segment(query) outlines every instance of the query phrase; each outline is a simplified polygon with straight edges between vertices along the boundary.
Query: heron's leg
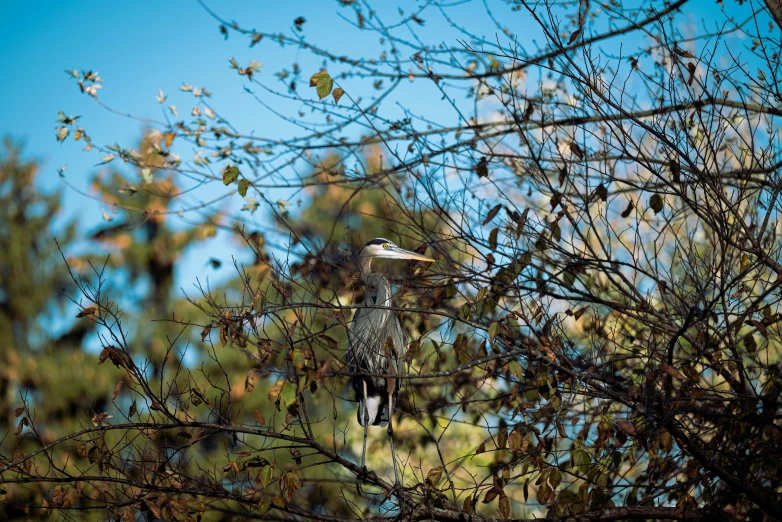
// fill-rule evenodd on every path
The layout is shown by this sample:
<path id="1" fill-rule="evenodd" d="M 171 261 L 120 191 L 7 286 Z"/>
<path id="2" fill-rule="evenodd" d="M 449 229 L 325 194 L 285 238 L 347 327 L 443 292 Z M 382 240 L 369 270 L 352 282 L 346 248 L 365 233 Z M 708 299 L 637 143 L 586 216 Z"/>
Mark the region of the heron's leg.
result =
<path id="1" fill-rule="evenodd" d="M 393 438 L 393 424 L 392 420 L 393 408 L 393 392 L 391 389 L 388 394 L 388 427 L 387 431 L 390 443 L 395 479 L 395 488 L 401 488 L 401 484 L 399 478 Z"/>
<path id="2" fill-rule="evenodd" d="M 369 421 L 368 398 L 368 393 L 367 384 L 366 380 L 362 380 L 363 387 L 364 401 L 364 429 L 363 446 L 361 464 L 362 469 L 366 469 L 365 466 L 365 460 L 367 440 L 368 427 Z"/>
<path id="3" fill-rule="evenodd" d="M 362 380 L 364 401 L 364 426 L 363 447 L 361 461 L 361 470 L 363 474 L 367 474 L 367 469 L 365 465 L 365 459 L 369 418 L 368 403 L 368 393 L 366 380 Z M 358 476 L 356 482 L 356 486 L 358 494 L 362 494 L 361 486 L 362 476 Z"/>

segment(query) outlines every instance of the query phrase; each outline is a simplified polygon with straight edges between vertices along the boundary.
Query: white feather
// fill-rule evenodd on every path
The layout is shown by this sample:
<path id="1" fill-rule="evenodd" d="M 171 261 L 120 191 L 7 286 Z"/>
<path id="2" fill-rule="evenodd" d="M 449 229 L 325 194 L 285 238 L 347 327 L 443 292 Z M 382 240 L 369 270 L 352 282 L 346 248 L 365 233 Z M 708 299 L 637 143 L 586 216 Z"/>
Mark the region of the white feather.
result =
<path id="1" fill-rule="evenodd" d="M 381 396 L 369 396 L 365 403 L 368 411 L 369 425 L 372 425 L 377 417 L 377 416 L 381 402 Z M 359 419 L 361 426 L 365 426 L 365 418 L 366 412 L 362 411 Z"/>

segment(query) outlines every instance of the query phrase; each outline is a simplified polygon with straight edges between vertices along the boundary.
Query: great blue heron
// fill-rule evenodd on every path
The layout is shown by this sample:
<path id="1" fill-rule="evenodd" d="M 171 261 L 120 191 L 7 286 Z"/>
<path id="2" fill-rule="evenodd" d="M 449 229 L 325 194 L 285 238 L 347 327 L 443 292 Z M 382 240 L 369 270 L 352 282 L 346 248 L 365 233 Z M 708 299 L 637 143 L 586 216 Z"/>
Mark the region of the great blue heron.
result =
<path id="1" fill-rule="evenodd" d="M 400 485 L 398 475 L 393 442 L 392 414 L 398 394 L 398 383 L 394 376 L 403 374 L 405 354 L 407 349 L 404 332 L 398 319 L 391 309 L 378 307 L 391 307 L 391 287 L 389 281 L 380 273 L 371 271 L 371 260 L 377 258 L 400 259 L 433 262 L 431 258 L 402 249 L 387 239 L 378 238 L 370 241 L 362 248 L 359 255 L 360 277 L 366 288 L 364 306 L 356 311 L 349 330 L 349 347 L 348 362 L 352 385 L 358 402 L 357 420 L 364 428 L 364 434 L 361 467 L 365 466 L 367 431 L 368 425 L 386 426 L 390 442 L 396 485 Z"/>

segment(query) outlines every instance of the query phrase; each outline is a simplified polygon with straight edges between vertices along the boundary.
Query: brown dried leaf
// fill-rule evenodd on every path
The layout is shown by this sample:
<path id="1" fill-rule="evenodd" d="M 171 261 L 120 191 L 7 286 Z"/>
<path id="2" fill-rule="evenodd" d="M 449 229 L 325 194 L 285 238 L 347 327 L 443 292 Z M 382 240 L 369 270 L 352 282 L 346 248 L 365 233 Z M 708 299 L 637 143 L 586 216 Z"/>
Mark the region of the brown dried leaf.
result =
<path id="1" fill-rule="evenodd" d="M 101 351 L 98 364 L 100 365 L 108 359 L 117 367 L 129 368 L 127 367 L 131 365 L 129 358 L 118 348 L 113 346 L 108 346 Z"/>
<path id="2" fill-rule="evenodd" d="M 271 402 L 275 402 L 279 396 L 284 386 L 287 381 L 283 379 L 279 379 L 281 380 L 276 381 L 272 387 L 268 394 L 268 400 Z"/>
<path id="3" fill-rule="evenodd" d="M 663 210 L 664 206 L 664 202 L 662 197 L 658 194 L 653 194 L 649 201 L 649 205 L 656 215 Z"/>
<path id="4" fill-rule="evenodd" d="M 761 322 L 757 320 L 751 319 L 747 321 L 747 323 L 754 325 L 764 338 L 768 339 L 768 332 L 766 326 Z"/>
<path id="5" fill-rule="evenodd" d="M 253 413 L 257 423 L 260 425 L 265 425 L 266 421 L 265 417 L 262 413 L 257 410 L 254 410 Z"/>
<path id="6" fill-rule="evenodd" d="M 665 363 L 660 363 L 659 368 L 667 374 L 676 379 L 681 381 L 685 381 L 686 377 L 676 368 Z"/>
<path id="7" fill-rule="evenodd" d="M 490 233 L 489 238 L 489 245 L 492 251 L 496 251 L 497 247 L 498 235 L 499 230 L 498 228 L 494 228 Z"/>
<path id="8" fill-rule="evenodd" d="M 115 386 L 113 390 L 112 397 L 113 400 L 115 400 L 121 391 L 124 385 L 124 380 L 119 380 Z"/>
<path id="9" fill-rule="evenodd" d="M 475 171 L 479 178 L 483 178 L 489 176 L 487 161 L 485 157 L 482 157 L 475 167 Z"/>
<path id="10" fill-rule="evenodd" d="M 19 422 L 17 428 L 15 432 L 15 435 L 20 435 L 24 427 L 28 425 L 28 421 L 27 417 L 22 417 L 22 418 Z"/>
<path id="11" fill-rule="evenodd" d="M 432 469 L 428 473 L 426 478 L 426 482 L 432 486 L 436 486 L 440 480 L 443 474 L 443 467 L 437 467 Z"/>
<path id="12" fill-rule="evenodd" d="M 696 71 L 696 67 L 694 63 L 690 62 L 688 63 L 687 64 L 687 68 L 689 72 L 689 77 L 687 82 L 688 86 L 692 86 L 694 79 L 694 75 Z"/>
<path id="13" fill-rule="evenodd" d="M 694 59 L 696 58 L 694 55 L 689 52 L 685 50 L 683 50 L 677 47 L 673 47 L 673 52 L 677 55 L 684 58 Z"/>
<path id="14" fill-rule="evenodd" d="M 634 203 L 631 199 L 629 202 L 628 200 L 628 205 L 625 210 L 621 213 L 621 217 L 625 218 L 629 217 L 631 213 L 634 208 Z"/>
<path id="15" fill-rule="evenodd" d="M 78 313 L 76 317 L 78 318 L 89 317 L 96 317 L 99 315 L 96 313 L 98 309 L 94 306 L 90 306 L 90 307 L 85 308 Z"/>
<path id="16" fill-rule="evenodd" d="M 248 393 L 252 392 L 254 388 L 254 375 L 255 369 L 250 369 L 252 370 L 249 370 L 246 376 L 245 383 L 245 392 Z"/>
<path id="17" fill-rule="evenodd" d="M 636 436 L 637 432 L 636 428 L 632 422 L 627 419 L 621 418 L 617 420 L 617 426 L 619 430 L 626 434 L 632 436 Z"/>
<path id="18" fill-rule="evenodd" d="M 209 337 L 212 327 L 211 323 L 210 325 L 205 326 L 201 333 L 201 338 L 203 343 L 205 341 L 207 337 Z"/>
<path id="19" fill-rule="evenodd" d="M 489 503 L 495 499 L 498 496 L 499 492 L 494 486 L 492 489 L 488 490 L 482 502 L 485 504 Z"/>
<path id="20" fill-rule="evenodd" d="M 474 504 L 474 499 L 472 495 L 470 495 L 465 498 L 462 509 L 463 514 L 471 515 L 475 513 Z"/>
<path id="21" fill-rule="evenodd" d="M 500 428 L 497 438 L 497 447 L 500 449 L 504 449 L 506 446 L 508 438 L 508 434 L 506 429 L 503 427 L 504 428 Z"/>
<path id="22" fill-rule="evenodd" d="M 592 198 L 596 197 L 600 198 L 603 202 L 607 201 L 608 193 L 607 187 L 605 185 L 601 184 L 593 191 Z"/>
<path id="23" fill-rule="evenodd" d="M 498 213 L 502 207 L 502 204 L 498 204 L 492 208 L 487 215 L 485 219 L 482 223 L 482 225 L 485 225 L 491 221 Z"/>
<path id="24" fill-rule="evenodd" d="M 568 41 L 567 45 L 570 45 L 578 38 L 582 31 L 582 28 L 580 28 L 573 32 Z"/>
<path id="25" fill-rule="evenodd" d="M 500 494 L 499 505 L 499 511 L 504 519 L 508 519 L 510 515 L 510 507 L 509 500 L 506 494 L 502 490 Z"/>

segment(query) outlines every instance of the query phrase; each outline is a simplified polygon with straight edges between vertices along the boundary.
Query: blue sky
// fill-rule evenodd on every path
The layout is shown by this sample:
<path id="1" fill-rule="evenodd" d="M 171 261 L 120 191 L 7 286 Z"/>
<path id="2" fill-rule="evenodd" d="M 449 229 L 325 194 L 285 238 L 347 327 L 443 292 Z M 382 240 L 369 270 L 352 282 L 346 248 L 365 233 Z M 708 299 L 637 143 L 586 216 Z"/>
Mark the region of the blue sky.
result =
<path id="1" fill-rule="evenodd" d="M 244 64 L 255 58 L 265 63 L 262 74 L 269 75 L 296 60 L 305 72 L 319 70 L 320 62 L 290 46 L 285 48 L 265 42 L 249 50 L 248 39 L 232 34 L 226 42 L 219 32 L 217 22 L 194 0 L 111 2 L 90 0 L 81 2 L 0 2 L 0 30 L 5 34 L 0 45 L 5 81 L 0 84 L 0 97 L 5 101 L 0 131 L 25 140 L 27 155 L 43 160 L 43 168 L 38 181 L 42 191 L 62 189 L 66 198 L 61 219 L 78 218 L 85 232 L 103 225 L 101 205 L 63 186 L 56 172 L 61 165 L 68 165 L 64 175 L 71 184 L 89 193 L 89 181 L 102 154 L 82 152 L 83 142 L 68 140 L 62 145 L 55 140 L 55 122 L 58 111 L 81 116 L 80 122 L 98 144 L 135 145 L 143 124 L 108 113 L 79 91 L 76 83 L 64 72 L 73 68 L 98 70 L 105 83 L 98 97 L 112 108 L 138 116 L 161 119 L 164 107 L 173 102 L 186 115 L 192 105 L 193 98 L 177 89 L 183 82 L 206 87 L 214 94 L 212 101 L 232 123 L 244 131 L 279 138 L 294 132 L 291 126 L 279 121 L 251 100 L 243 90 L 244 80 L 228 68 L 229 56 Z M 292 33 L 292 21 L 299 16 L 306 16 L 305 32 L 307 37 L 336 53 L 368 55 L 377 38 L 352 29 L 339 15 L 354 21 L 353 10 L 339 7 L 338 2 L 272 2 L 251 0 L 208 3 L 225 19 L 239 21 L 245 27 Z M 188 254 L 179 273 L 180 283 L 188 289 L 211 256 L 227 261 L 236 244 L 220 236 L 211 244 Z M 436 98 L 416 86 L 417 92 L 404 101 L 410 109 L 442 121 L 446 109 L 431 103 Z M 459 34 L 449 30 L 443 21 L 428 16 L 424 33 L 428 41 L 453 43 Z M 477 3 L 451 13 L 473 28 L 479 21 L 470 13 L 481 6 Z M 396 3 L 382 12 L 386 22 L 399 20 Z M 164 106 L 154 100 L 160 88 L 170 97 Z M 484 14 L 482 23 L 489 37 L 496 30 Z M 291 114 L 297 106 L 278 108 Z M 222 270 L 232 270 L 229 262 Z M 264 219 L 260 212 L 254 219 Z"/>
<path id="2" fill-rule="evenodd" d="M 114 2 L 87 0 L 80 2 L 45 1 L 33 2 L 12 1 L 0 2 L 0 30 L 4 36 L 0 44 L 4 76 L 0 91 L 3 107 L 0 131 L 26 140 L 27 154 L 45 162 L 38 184 L 45 191 L 63 189 L 66 196 L 62 218 L 78 218 L 85 231 L 102 225 L 101 205 L 62 186 L 56 170 L 67 163 L 67 181 L 88 192 L 88 180 L 101 156 L 81 152 L 82 144 L 69 140 L 62 145 L 55 140 L 55 120 L 59 111 L 83 117 L 81 122 L 97 143 L 131 146 L 139 139 L 141 123 L 107 113 L 82 94 L 64 71 L 72 68 L 98 70 L 105 83 L 99 99 L 115 109 L 145 117 L 161 118 L 163 107 L 154 100 L 159 88 L 184 112 L 189 112 L 193 98 L 177 90 L 183 82 L 207 87 L 214 95 L 212 102 L 242 131 L 277 137 L 289 136 L 294 130 L 257 105 L 243 92 L 244 81 L 227 67 L 229 56 L 244 64 L 255 58 L 265 63 L 262 74 L 269 75 L 296 60 L 304 71 L 317 70 L 321 63 L 291 46 L 284 49 L 266 42 L 251 50 L 246 39 L 232 34 L 226 42 L 219 33 L 217 22 L 194 0 Z M 239 21 L 245 27 L 292 33 L 292 21 L 299 16 L 306 16 L 305 35 L 338 54 L 369 55 L 376 37 L 352 29 L 339 15 L 352 20 L 355 14 L 334 1 L 272 2 L 258 0 L 224 1 L 207 3 L 226 19 Z M 211 256 L 226 262 L 237 245 L 222 235 L 214 241 L 188 254 L 179 273 L 180 284 L 188 289 Z M 406 106 L 441 123 L 456 123 L 455 115 L 422 86 L 407 87 Z M 457 21 L 493 41 L 497 32 L 478 1 L 450 11 Z M 429 12 L 426 26 L 421 31 L 428 43 L 445 42 L 452 45 L 462 36 Z M 532 24 L 523 12 L 502 14 L 502 22 L 518 33 L 519 43 L 534 50 Z M 698 0 L 687 5 L 691 23 L 714 10 L 714 1 Z M 398 22 L 397 3 L 376 2 L 386 23 Z M 422 2 L 401 2 L 408 12 Z M 278 107 L 282 113 L 296 111 L 296 105 Z M 253 219 L 262 220 L 264 215 L 257 213 Z M 227 262 L 222 270 L 232 270 Z"/>
<path id="3" fill-rule="evenodd" d="M 206 87 L 214 93 L 214 101 L 243 131 L 267 134 L 281 131 L 279 122 L 273 122 L 243 93 L 243 80 L 228 68 L 228 57 L 236 57 L 241 63 L 256 58 L 271 66 L 275 61 L 289 64 L 295 55 L 288 51 L 276 53 L 272 47 L 248 49 L 247 40 L 232 35 L 227 41 L 219 34 L 217 22 L 193 0 L 145 1 L 134 2 L 0 2 L 0 28 L 4 35 L 0 48 L 6 79 L 0 86 L 0 95 L 5 102 L 0 131 L 25 140 L 27 155 L 41 159 L 44 163 L 38 182 L 43 191 L 62 189 L 66 198 L 62 218 L 78 218 L 85 231 L 103 225 L 100 204 L 70 190 L 60 182 L 56 169 L 67 164 L 66 176 L 68 183 L 89 192 L 88 182 L 101 155 L 82 153 L 83 142 L 57 143 L 54 132 L 58 111 L 81 116 L 81 122 L 97 143 L 134 146 L 143 127 L 139 122 L 109 114 L 79 92 L 77 85 L 64 71 L 73 68 L 98 70 L 105 83 L 99 94 L 101 101 L 119 110 L 141 116 L 161 119 L 163 107 L 154 100 L 159 88 L 186 114 L 190 108 L 178 88 L 183 82 Z M 308 34 L 328 38 L 329 25 L 338 23 L 335 5 L 330 2 L 245 2 L 220 2 L 218 10 L 222 16 L 260 30 L 288 31 L 297 16 L 306 15 Z M 208 249 L 189 253 L 179 274 L 181 282 L 189 287 L 210 256 L 229 261 L 231 247 L 237 247 L 225 237 L 218 237 Z"/>

